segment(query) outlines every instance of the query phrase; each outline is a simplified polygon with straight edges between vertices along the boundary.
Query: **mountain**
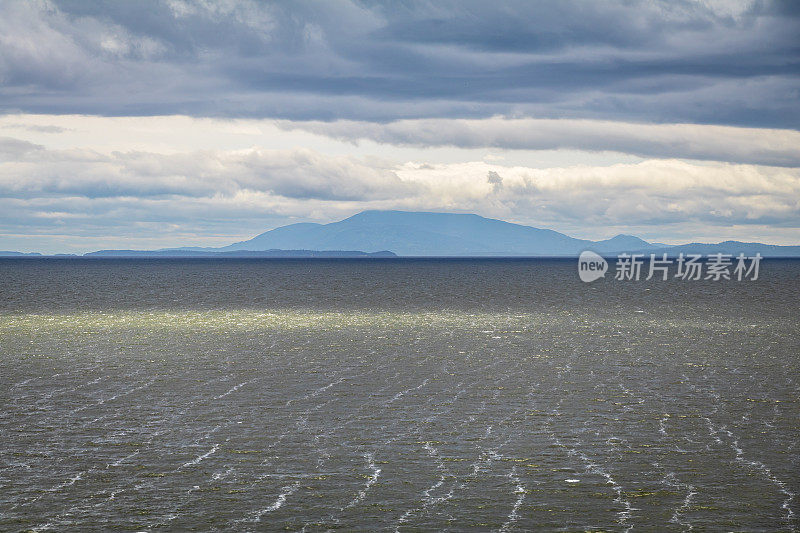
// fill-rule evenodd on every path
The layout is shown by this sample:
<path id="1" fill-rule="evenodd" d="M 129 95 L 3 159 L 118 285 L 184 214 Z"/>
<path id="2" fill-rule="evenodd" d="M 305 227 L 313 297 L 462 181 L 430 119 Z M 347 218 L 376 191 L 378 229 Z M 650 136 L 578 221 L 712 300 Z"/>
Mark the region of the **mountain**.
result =
<path id="1" fill-rule="evenodd" d="M 703 256 L 720 253 L 725 254 L 730 254 L 735 256 L 742 253 L 748 256 L 753 256 L 758 252 L 764 257 L 800 257 L 800 246 L 787 246 L 773 245 L 758 243 L 751 243 L 736 241 L 725 241 L 717 244 L 697 243 L 693 243 L 657 248 L 647 252 L 659 254 L 666 253 L 670 256 L 676 256 L 681 253 L 686 254 L 699 254 Z"/>
<path id="2" fill-rule="evenodd" d="M 30 252 L 4 251 L 0 251 L 0 257 L 37 257 L 42 255 L 37 252 Z"/>
<path id="3" fill-rule="evenodd" d="M 138 257 L 219 258 L 363 258 L 373 258 L 396 257 L 396 254 L 389 251 L 382 251 L 370 253 L 358 251 L 350 251 L 282 250 L 278 249 L 260 250 L 216 251 L 205 249 L 169 249 L 152 251 L 140 250 L 102 250 L 83 254 L 88 257 Z"/>
<path id="4" fill-rule="evenodd" d="M 365 211 L 340 221 L 326 224 L 302 223 L 283 226 L 261 234 L 249 240 L 236 243 L 214 250 L 224 252 L 248 250 L 285 249 L 330 250 L 363 250 L 369 252 L 388 250 L 402 256 L 575 256 L 588 249 L 610 257 L 622 253 L 665 253 L 676 255 L 681 252 L 706 254 L 725 253 L 753 255 L 758 252 L 767 257 L 800 257 L 800 247 L 768 245 L 732 241 L 716 244 L 691 244 L 676 246 L 653 244 L 631 235 L 618 235 L 610 239 L 595 241 L 573 238 L 559 232 L 486 218 L 473 214 L 391 211 Z"/>
<path id="5" fill-rule="evenodd" d="M 648 243 L 634 237 L 620 236 L 596 243 L 571 237 L 555 231 L 516 224 L 469 214 L 390 211 L 366 211 L 340 221 L 327 224 L 301 223 L 280 227 L 257 236 L 252 239 L 221 248 L 220 251 L 269 249 L 274 248 L 298 248 L 322 250 L 345 249 L 356 249 L 368 251 L 391 250 L 401 256 L 565 256 L 576 255 L 588 247 L 597 246 L 598 251 L 613 252 L 629 248 L 635 239 L 635 249 L 651 247 Z"/>
<path id="6" fill-rule="evenodd" d="M 290 257 L 301 258 L 425 256 L 476 257 L 486 256 L 505 257 L 575 257 L 585 250 L 591 250 L 607 257 L 614 257 L 621 253 L 666 254 L 674 258 L 678 253 L 707 255 L 717 253 L 752 256 L 759 252 L 763 257 L 800 257 L 800 246 L 785 246 L 729 241 L 714 244 L 694 243 L 673 246 L 651 243 L 634 236 L 621 234 L 609 239 L 597 241 L 573 238 L 553 230 L 537 228 L 469 214 L 426 212 L 382 211 L 373 210 L 359 213 L 340 221 L 326 224 L 300 223 L 279 227 L 250 239 L 219 248 L 184 247 L 149 251 L 135 250 L 101 250 L 84 255 L 92 257 Z M 0 256 L 39 255 L 14 252 L 0 252 Z"/>
<path id="7" fill-rule="evenodd" d="M 606 240 L 596 241 L 588 247 L 597 252 L 601 253 L 618 253 L 622 251 L 645 251 L 650 252 L 659 246 L 647 242 L 635 236 L 621 234 Z"/>

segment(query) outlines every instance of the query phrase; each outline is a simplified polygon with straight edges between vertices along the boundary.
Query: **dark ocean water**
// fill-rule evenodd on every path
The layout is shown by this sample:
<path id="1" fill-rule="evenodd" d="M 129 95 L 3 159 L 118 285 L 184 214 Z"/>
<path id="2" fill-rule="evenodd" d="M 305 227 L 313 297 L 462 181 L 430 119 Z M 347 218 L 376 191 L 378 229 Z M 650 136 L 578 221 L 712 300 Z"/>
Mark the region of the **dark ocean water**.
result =
<path id="1" fill-rule="evenodd" d="M 0 530 L 388 530 L 412 531 L 559 530 L 798 530 L 800 520 L 800 261 L 765 261 L 758 281 L 579 281 L 574 260 L 169 260 L 7 259 L 0 264 Z"/>

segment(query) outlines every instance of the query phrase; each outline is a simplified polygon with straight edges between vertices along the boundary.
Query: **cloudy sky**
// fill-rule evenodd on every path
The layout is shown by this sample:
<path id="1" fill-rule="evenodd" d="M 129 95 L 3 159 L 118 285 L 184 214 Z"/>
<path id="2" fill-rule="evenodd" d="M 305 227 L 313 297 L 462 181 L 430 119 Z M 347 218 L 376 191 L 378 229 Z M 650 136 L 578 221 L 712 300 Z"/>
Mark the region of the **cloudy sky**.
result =
<path id="1" fill-rule="evenodd" d="M 333 222 L 367 208 L 466 212 L 554 229 L 582 238 L 604 238 L 626 232 L 659 242 L 741 240 L 800 245 L 800 2 L 759 0 L 386 2 L 310 1 L 268 3 L 244 0 L 87 1 L 3 0 L 0 4 L 0 250 L 83 252 L 103 248 L 153 248 L 182 245 L 224 245 L 294 221 Z"/>

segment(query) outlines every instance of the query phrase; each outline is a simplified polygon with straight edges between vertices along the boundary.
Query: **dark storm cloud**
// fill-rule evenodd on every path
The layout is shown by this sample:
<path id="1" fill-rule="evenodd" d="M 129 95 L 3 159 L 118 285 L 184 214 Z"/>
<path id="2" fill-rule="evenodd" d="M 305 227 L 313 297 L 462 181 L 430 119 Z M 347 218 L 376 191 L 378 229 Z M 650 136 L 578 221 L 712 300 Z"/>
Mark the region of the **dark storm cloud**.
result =
<path id="1" fill-rule="evenodd" d="M 758 1 L 741 8 L 734 2 L 671 1 L 667 2 L 405 2 L 401 3 L 335 2 L 208 2 L 176 0 L 141 2 L 97 2 L 63 0 L 52 2 L 4 2 L 0 7 L 0 111 L 108 114 L 172 114 L 276 117 L 294 119 L 337 119 L 386 120 L 421 117 L 479 117 L 497 114 L 667 122 L 693 122 L 796 128 L 800 120 L 800 50 L 798 10 L 795 3 Z"/>

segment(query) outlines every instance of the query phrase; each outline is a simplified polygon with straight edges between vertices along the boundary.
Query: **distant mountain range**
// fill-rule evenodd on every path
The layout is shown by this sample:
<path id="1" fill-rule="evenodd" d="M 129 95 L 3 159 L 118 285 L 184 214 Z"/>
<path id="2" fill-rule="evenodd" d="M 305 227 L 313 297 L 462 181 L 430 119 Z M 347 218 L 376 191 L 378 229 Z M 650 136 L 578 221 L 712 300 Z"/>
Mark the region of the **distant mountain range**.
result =
<path id="1" fill-rule="evenodd" d="M 301 223 L 280 227 L 257 236 L 252 239 L 223 247 L 219 251 L 297 248 L 320 250 L 353 249 L 368 251 L 390 250 L 401 256 L 563 256 L 576 255 L 589 246 L 600 252 L 615 252 L 619 250 L 651 248 L 650 244 L 636 237 L 620 235 L 612 239 L 596 242 L 576 239 L 552 230 L 535 228 L 482 217 L 474 214 L 461 214 L 393 211 L 366 211 L 337 222 L 326 224 Z"/>
<path id="2" fill-rule="evenodd" d="M 227 257 L 246 258 L 324 258 L 397 257 L 393 252 L 388 251 L 370 252 L 355 251 L 299 250 L 282 250 L 278 249 L 260 250 L 247 250 L 217 251 L 186 249 L 168 249 L 166 250 L 145 251 L 133 250 L 104 250 L 83 254 L 87 257 L 214 257 L 223 258 Z"/>
<path id="3" fill-rule="evenodd" d="M 575 256 L 588 249 L 606 256 L 625 252 L 632 253 L 727 253 L 751 255 L 760 252 L 762 256 L 785 257 L 800 257 L 800 246 L 781 246 L 731 241 L 715 244 L 696 243 L 674 246 L 648 242 L 632 235 L 618 235 L 610 239 L 595 241 L 573 238 L 558 232 L 467 214 L 391 211 L 364 211 L 343 220 L 327 224 L 301 223 L 284 226 L 263 233 L 251 239 L 220 248 L 185 248 L 177 250 L 228 252 L 232 251 L 298 248 L 316 250 L 331 250 L 354 249 L 370 252 L 389 250 L 400 256 L 544 256 L 567 257 Z"/>
<path id="4" fill-rule="evenodd" d="M 14 257 L 37 256 L 41 256 L 42 254 L 34 252 L 26 253 L 14 251 L 0 251 L 0 257 Z"/>
<path id="5" fill-rule="evenodd" d="M 559 232 L 491 219 L 472 214 L 390 211 L 364 211 L 343 220 L 327 224 L 299 223 L 273 229 L 248 240 L 217 248 L 186 247 L 149 251 L 121 250 L 104 250 L 90 253 L 86 256 L 185 257 L 377 257 L 406 256 L 448 256 L 573 257 L 585 250 L 592 250 L 602 255 L 613 256 L 623 252 L 668 254 L 691 253 L 707 254 L 720 253 L 753 255 L 760 252 L 763 257 L 800 257 L 800 246 L 785 246 L 729 241 L 713 244 L 695 243 L 673 246 L 648 242 L 632 235 L 619 235 L 610 239 L 595 241 L 573 238 Z M 0 256 L 12 253 L 0 252 Z"/>

